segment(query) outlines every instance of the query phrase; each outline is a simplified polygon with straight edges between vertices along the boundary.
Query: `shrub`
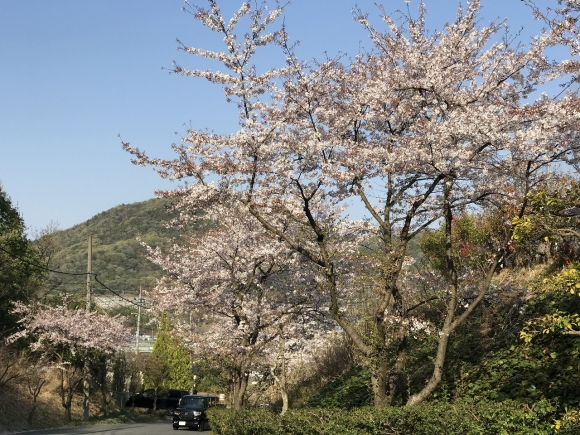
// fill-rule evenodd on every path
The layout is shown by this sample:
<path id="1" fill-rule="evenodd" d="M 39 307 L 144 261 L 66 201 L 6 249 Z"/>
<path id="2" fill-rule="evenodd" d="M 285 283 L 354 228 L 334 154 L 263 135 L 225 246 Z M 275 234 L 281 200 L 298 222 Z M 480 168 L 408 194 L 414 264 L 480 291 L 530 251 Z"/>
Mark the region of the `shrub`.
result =
<path id="1" fill-rule="evenodd" d="M 291 435 L 299 433 L 305 435 L 377 435 L 402 434 L 425 435 L 452 435 L 456 434 L 491 435 L 495 434 L 526 435 L 553 433 L 550 427 L 554 409 L 547 401 L 540 401 L 532 408 L 513 401 L 493 402 L 463 400 L 452 403 L 423 404 L 413 407 L 395 407 L 380 409 L 367 407 L 350 409 L 328 408 L 314 408 L 288 411 L 283 417 L 266 410 L 250 410 L 236 411 L 221 409 L 212 409 L 209 413 L 210 423 L 214 432 L 220 435 Z"/>

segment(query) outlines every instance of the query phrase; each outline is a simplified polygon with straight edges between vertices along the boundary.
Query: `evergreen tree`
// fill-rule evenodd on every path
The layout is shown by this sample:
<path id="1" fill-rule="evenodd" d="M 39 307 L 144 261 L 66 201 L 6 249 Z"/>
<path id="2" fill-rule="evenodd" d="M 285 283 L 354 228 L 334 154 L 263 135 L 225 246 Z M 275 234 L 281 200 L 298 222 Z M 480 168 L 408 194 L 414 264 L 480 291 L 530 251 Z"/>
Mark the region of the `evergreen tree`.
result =
<path id="1" fill-rule="evenodd" d="M 166 377 L 161 386 L 165 388 L 180 389 L 189 389 L 193 381 L 190 358 L 187 350 L 181 343 L 181 339 L 173 333 L 171 323 L 167 311 L 161 315 L 160 324 L 156 339 L 153 348 L 152 353 L 162 361 L 165 368 Z"/>
<path id="2" fill-rule="evenodd" d="M 12 203 L 10 198 L 0 184 L 0 333 L 10 331 L 15 325 L 17 318 L 11 313 L 12 303 L 17 301 L 26 302 L 31 300 L 42 283 L 44 272 L 33 264 L 40 264 L 38 255 L 25 233 L 25 224 L 17 209 Z"/>

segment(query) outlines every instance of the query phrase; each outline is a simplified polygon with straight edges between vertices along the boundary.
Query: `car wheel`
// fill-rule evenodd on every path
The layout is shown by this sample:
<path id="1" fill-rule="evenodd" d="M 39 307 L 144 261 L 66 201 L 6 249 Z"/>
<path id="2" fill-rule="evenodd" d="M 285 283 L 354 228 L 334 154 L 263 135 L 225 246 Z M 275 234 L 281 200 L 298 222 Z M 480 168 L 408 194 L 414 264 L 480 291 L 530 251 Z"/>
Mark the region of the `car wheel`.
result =
<path id="1" fill-rule="evenodd" d="M 201 421 L 198 425 L 198 431 L 204 431 L 204 426 L 206 425 L 202 422 Z"/>

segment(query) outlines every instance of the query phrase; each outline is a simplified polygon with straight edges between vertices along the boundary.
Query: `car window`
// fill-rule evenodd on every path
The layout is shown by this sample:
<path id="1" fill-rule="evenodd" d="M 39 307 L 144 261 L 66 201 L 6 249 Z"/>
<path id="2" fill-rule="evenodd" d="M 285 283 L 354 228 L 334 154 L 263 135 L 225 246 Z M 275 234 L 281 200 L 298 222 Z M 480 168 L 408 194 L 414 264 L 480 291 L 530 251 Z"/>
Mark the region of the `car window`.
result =
<path id="1" fill-rule="evenodd" d="M 184 397 L 180 400 L 179 404 L 179 407 L 194 407 L 198 408 L 203 407 L 203 398 L 199 397 Z"/>

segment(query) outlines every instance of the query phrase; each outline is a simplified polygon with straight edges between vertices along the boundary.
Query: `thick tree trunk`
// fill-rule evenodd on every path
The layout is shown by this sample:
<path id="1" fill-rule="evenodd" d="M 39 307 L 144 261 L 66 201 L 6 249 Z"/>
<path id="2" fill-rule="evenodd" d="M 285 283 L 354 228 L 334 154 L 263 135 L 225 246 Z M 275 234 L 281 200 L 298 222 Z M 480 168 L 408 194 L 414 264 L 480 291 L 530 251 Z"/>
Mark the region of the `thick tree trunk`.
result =
<path id="1" fill-rule="evenodd" d="M 60 382 L 61 404 L 65 410 L 65 417 L 66 421 L 72 421 L 72 400 L 76 389 L 83 378 L 79 378 L 75 379 L 75 375 L 77 375 L 77 369 L 78 368 L 74 367 L 69 374 L 66 369 L 60 369 Z"/>
<path id="2" fill-rule="evenodd" d="M 109 393 L 106 388 L 101 388 L 102 400 L 103 405 L 102 409 L 104 417 L 108 417 L 110 404 L 112 400 L 112 396 Z"/>
<path id="3" fill-rule="evenodd" d="M 61 393 L 61 404 L 64 409 L 64 417 L 67 422 L 73 421 L 72 420 L 71 408 L 72 402 L 72 394 L 69 393 L 72 389 L 69 382 L 67 382 L 66 377 L 63 369 L 61 372 L 61 387 L 60 385 Z"/>
<path id="4" fill-rule="evenodd" d="M 233 410 L 239 410 L 243 408 L 244 402 L 244 397 L 247 389 L 248 381 L 248 375 L 242 371 L 235 380 L 233 392 L 232 404 Z"/>
<path id="5" fill-rule="evenodd" d="M 378 408 L 390 406 L 388 394 L 387 393 L 388 362 L 385 358 L 381 358 L 378 362 L 370 367 L 371 381 L 373 392 L 373 400 L 374 406 Z"/>
<path id="6" fill-rule="evenodd" d="M 272 376 L 279 387 L 283 405 L 280 415 L 284 415 L 288 410 L 289 405 L 288 400 L 287 386 L 286 369 L 285 348 L 285 344 L 284 329 L 282 325 L 279 326 L 279 331 L 280 351 L 279 358 L 281 362 L 280 367 L 280 375 L 276 376 L 277 362 L 274 366 L 270 366 L 270 371 Z"/>
<path id="7" fill-rule="evenodd" d="M 288 394 L 286 390 L 287 389 L 285 389 L 281 391 L 282 400 L 283 404 L 282 409 L 280 415 L 283 415 L 288 411 L 289 407 Z"/>
<path id="8" fill-rule="evenodd" d="M 288 411 L 289 407 L 288 395 L 287 391 L 285 371 L 285 368 L 282 368 L 282 373 L 278 377 L 275 372 L 276 367 L 270 367 L 271 374 L 279 388 L 282 401 L 282 409 L 280 415 L 284 415 Z"/>
<path id="9" fill-rule="evenodd" d="M 395 362 L 391 370 L 388 375 L 387 380 L 386 391 L 388 406 L 392 405 L 395 396 L 397 392 L 397 385 L 399 381 L 400 375 L 403 369 L 407 354 L 407 337 L 403 336 L 399 341 L 399 345 L 397 350 L 397 354 Z"/>
<path id="10" fill-rule="evenodd" d="M 378 408 L 391 406 L 396 395 L 397 391 L 397 386 L 406 357 L 406 347 L 407 343 L 405 335 L 400 339 L 395 361 L 390 360 L 386 355 L 380 354 L 375 364 L 370 366 L 371 378 L 371 382 L 373 390 L 373 405 Z"/>

